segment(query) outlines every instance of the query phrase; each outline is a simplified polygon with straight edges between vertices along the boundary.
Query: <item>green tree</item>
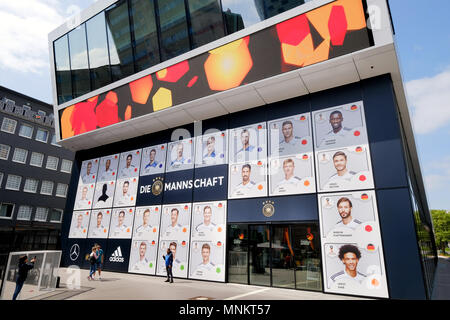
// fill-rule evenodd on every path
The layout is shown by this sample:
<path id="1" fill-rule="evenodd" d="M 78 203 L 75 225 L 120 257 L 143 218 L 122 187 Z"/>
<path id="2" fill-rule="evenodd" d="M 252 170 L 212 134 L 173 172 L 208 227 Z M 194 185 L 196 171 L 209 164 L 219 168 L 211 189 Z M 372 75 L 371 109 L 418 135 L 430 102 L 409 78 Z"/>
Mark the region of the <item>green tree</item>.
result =
<path id="1" fill-rule="evenodd" d="M 447 247 L 450 241 L 450 211 L 442 210 L 431 210 L 431 213 L 434 227 L 435 235 L 436 246 L 441 249 L 444 254 Z"/>

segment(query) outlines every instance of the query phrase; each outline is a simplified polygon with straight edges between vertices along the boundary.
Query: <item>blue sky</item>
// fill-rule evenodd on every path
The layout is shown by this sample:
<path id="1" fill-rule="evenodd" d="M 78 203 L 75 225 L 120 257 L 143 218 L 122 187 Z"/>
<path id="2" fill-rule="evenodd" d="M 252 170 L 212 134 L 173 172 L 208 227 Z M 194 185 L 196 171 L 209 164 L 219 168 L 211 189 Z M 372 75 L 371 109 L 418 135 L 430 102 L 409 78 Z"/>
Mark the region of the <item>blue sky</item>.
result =
<path id="1" fill-rule="evenodd" d="M 450 210 L 450 116 L 450 23 L 448 17 L 450 10 L 450 1 L 446 0 L 390 0 L 391 10 L 396 33 L 397 46 L 404 80 L 409 100 L 410 111 L 430 208 Z M 0 0 L 0 42 L 2 46 L 0 53 L 0 85 L 7 87 L 52 104 L 47 34 L 79 10 L 88 7 L 95 0 Z"/>

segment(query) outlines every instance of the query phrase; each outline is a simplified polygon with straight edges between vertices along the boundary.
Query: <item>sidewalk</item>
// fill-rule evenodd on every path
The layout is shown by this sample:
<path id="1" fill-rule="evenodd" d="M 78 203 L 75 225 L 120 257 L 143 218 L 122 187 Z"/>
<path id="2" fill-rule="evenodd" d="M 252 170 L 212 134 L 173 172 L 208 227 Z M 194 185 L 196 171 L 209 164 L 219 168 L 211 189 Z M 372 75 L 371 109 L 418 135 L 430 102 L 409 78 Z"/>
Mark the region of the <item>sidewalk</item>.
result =
<path id="1" fill-rule="evenodd" d="M 445 257 L 439 256 L 434 283 L 434 287 L 432 295 L 432 300 L 450 300 L 450 257 Z"/>
<path id="2" fill-rule="evenodd" d="M 77 290 L 70 290 L 67 286 L 68 277 L 67 268 L 61 268 L 59 273 L 61 278 L 61 287 L 55 291 L 33 298 L 33 300 L 211 300 L 291 300 L 367 300 L 358 297 L 324 294 L 320 292 L 304 291 L 297 290 L 226 283 L 209 282 L 186 279 L 175 279 L 173 284 L 164 282 L 165 278 L 161 277 L 122 273 L 102 272 L 102 280 L 87 281 L 89 270 L 81 270 L 81 287 Z"/>

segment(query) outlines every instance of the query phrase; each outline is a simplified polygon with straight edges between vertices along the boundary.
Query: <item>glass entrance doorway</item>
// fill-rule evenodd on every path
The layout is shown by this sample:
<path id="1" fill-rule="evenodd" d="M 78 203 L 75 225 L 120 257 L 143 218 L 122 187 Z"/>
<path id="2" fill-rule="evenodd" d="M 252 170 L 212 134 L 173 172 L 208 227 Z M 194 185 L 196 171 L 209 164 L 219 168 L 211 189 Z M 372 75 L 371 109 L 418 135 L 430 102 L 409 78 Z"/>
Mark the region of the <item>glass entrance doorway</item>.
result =
<path id="1" fill-rule="evenodd" d="M 320 245 L 318 235 L 318 224 L 304 224 L 298 223 L 287 225 L 280 224 L 266 225 L 233 224 L 229 225 L 228 244 L 228 281 L 238 283 L 247 283 L 247 284 L 322 291 L 322 285 L 320 259 Z"/>

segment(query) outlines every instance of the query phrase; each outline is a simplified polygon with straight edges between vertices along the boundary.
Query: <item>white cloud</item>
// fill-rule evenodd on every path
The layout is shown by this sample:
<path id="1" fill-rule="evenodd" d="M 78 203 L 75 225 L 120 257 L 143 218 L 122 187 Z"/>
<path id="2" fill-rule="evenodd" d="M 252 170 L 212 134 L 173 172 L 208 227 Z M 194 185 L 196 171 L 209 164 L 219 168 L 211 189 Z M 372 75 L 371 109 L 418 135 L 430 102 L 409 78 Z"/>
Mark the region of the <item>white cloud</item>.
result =
<path id="1" fill-rule="evenodd" d="M 412 121 L 415 132 L 419 134 L 425 134 L 430 133 L 438 129 L 450 124 L 450 68 L 447 68 L 446 70 L 432 77 L 419 79 L 410 81 L 405 85 L 412 111 Z"/>

